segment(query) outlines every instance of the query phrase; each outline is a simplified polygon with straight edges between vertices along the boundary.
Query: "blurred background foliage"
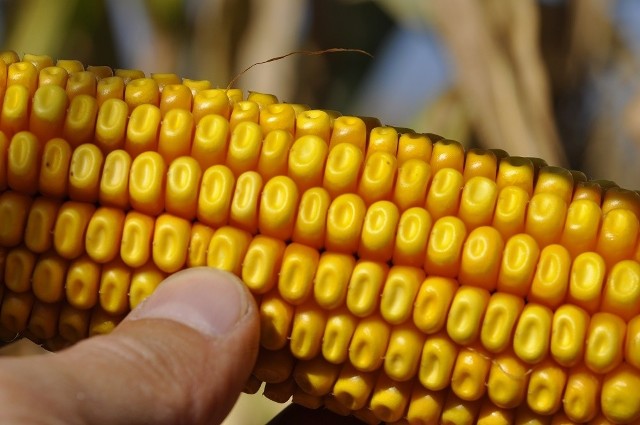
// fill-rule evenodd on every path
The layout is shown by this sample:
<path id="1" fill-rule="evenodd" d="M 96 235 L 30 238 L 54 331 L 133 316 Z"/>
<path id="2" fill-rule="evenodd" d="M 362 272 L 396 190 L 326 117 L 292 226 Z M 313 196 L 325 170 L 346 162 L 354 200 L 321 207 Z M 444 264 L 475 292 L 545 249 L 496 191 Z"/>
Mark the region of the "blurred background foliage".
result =
<path id="1" fill-rule="evenodd" d="M 353 114 L 378 117 L 385 123 L 443 135 L 471 147 L 500 148 L 514 155 L 543 157 L 551 164 L 581 169 L 593 178 L 613 180 L 623 187 L 640 189 L 640 2 L 631 0 L 155 0 L 0 0 L 0 42 L 4 49 L 80 60 L 86 64 L 139 69 L 149 72 L 174 72 L 189 78 L 211 80 L 215 86 L 224 87 L 246 66 L 296 50 L 317 50 L 335 47 L 365 49 L 375 58 L 355 53 L 339 53 L 316 56 L 299 55 L 256 67 L 238 79 L 237 87 L 276 94 L 280 100 Z M 264 423 L 251 411 L 251 421 L 245 417 L 237 423 Z"/>
<path id="2" fill-rule="evenodd" d="M 297 50 L 316 50 L 337 47 L 364 49 L 374 55 L 374 59 L 355 53 L 297 56 L 256 67 L 239 79 L 237 87 L 277 94 L 281 100 L 354 114 L 380 117 L 384 123 L 437 133 L 471 146 L 502 148 L 514 155 L 543 157 L 551 164 L 583 169 L 592 177 L 610 179 L 625 187 L 636 187 L 640 171 L 636 161 L 640 152 L 640 98 L 638 94 L 640 45 L 640 1 L 621 0 L 203 0 L 0 0 L 0 38 L 5 49 L 78 59 L 87 64 L 103 64 L 152 72 L 175 72 L 193 79 L 207 79 L 222 88 L 247 65 Z"/>

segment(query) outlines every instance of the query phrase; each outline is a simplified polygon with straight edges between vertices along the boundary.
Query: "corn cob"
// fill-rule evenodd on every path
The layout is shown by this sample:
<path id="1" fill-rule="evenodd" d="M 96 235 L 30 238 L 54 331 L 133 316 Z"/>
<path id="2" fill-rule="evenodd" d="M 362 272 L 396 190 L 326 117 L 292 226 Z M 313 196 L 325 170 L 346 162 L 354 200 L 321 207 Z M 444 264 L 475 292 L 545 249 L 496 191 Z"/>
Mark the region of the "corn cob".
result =
<path id="1" fill-rule="evenodd" d="M 463 150 L 460 144 L 439 137 L 381 125 L 379 121 L 281 103 L 272 95 L 215 89 L 206 81 L 183 80 L 174 75 L 84 66 L 77 62 L 7 52 L 0 54 L 0 264 L 0 325 L 4 335 L 22 334 L 55 350 L 90 335 L 109 332 L 129 310 L 149 295 L 166 275 L 187 267 L 206 265 L 227 270 L 241 277 L 255 295 L 261 315 L 261 352 L 247 391 L 256 392 L 264 381 L 266 397 L 355 415 L 369 423 L 636 423 L 640 418 L 640 288 L 639 194 L 606 181 L 589 181 L 584 174 L 549 166 L 540 159 L 512 157 L 500 150 Z"/>

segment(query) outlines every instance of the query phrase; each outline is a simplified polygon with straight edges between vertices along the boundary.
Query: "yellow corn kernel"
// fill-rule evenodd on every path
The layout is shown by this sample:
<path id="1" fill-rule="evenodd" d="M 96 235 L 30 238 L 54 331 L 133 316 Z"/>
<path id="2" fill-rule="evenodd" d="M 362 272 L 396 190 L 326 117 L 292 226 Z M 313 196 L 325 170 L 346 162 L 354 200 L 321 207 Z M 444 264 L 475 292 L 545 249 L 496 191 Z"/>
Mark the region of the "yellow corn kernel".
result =
<path id="1" fill-rule="evenodd" d="M 340 143 L 350 143 L 358 147 L 363 153 L 365 150 L 367 135 L 367 130 L 365 122 L 359 117 L 340 116 L 333 121 L 333 127 L 329 143 L 329 148 L 332 149 Z"/>
<path id="2" fill-rule="evenodd" d="M 625 343 L 624 354 L 625 362 L 637 368 L 639 367 L 640 363 L 640 316 L 637 316 L 627 323 L 627 329 Z"/>
<path id="3" fill-rule="evenodd" d="M 356 316 L 361 317 L 366 317 L 373 313 L 378 307 L 381 292 L 389 271 L 388 265 L 381 263 L 369 261 L 358 261 L 353 270 L 348 286 L 346 303 L 350 312 Z"/>
<path id="4" fill-rule="evenodd" d="M 477 425 L 505 425 L 512 424 L 514 420 L 514 414 L 513 410 L 500 408 L 486 401 L 482 403 L 477 420 Z"/>
<path id="5" fill-rule="evenodd" d="M 322 342 L 322 337 L 326 322 L 326 313 L 324 309 L 310 302 L 308 302 L 297 306 L 294 313 L 292 327 L 290 335 L 290 350 L 295 357 L 302 360 L 309 360 L 315 357 L 320 350 Z"/>
<path id="6" fill-rule="evenodd" d="M 464 166 L 463 175 L 465 183 L 474 177 L 483 177 L 495 182 L 497 174 L 498 160 L 496 156 L 492 151 L 474 148 L 467 150 Z"/>
<path id="7" fill-rule="evenodd" d="M 288 176 L 292 178 L 297 183 L 300 190 L 303 191 L 312 187 L 321 186 L 324 172 L 325 163 L 328 152 L 327 144 L 317 136 L 308 135 L 300 138 L 294 141 L 289 152 L 288 165 Z"/>
<path id="8" fill-rule="evenodd" d="M 491 362 L 488 356 L 475 347 L 466 347 L 460 350 L 456 359 L 451 380 L 451 388 L 458 397 L 464 400 L 471 401 L 480 399 L 485 394 L 486 388 L 485 383 L 491 366 Z"/>
<path id="9" fill-rule="evenodd" d="M 9 140 L 6 135 L 2 132 L 0 132 L 0 190 L 5 191 L 7 188 L 7 181 L 8 159 L 8 152 Z M 0 68 L 1 70 L 1 63 Z"/>
<path id="10" fill-rule="evenodd" d="M 200 91 L 194 96 L 192 110 L 195 122 L 199 124 L 204 116 L 220 116 L 227 123 L 231 112 L 231 104 L 226 92 L 222 89 L 206 89 Z"/>
<path id="11" fill-rule="evenodd" d="M 614 209 L 604 214 L 602 225 L 599 232 L 596 250 L 602 255 L 605 260 L 606 264 L 610 267 L 617 262 L 626 259 L 631 258 L 635 249 L 638 232 L 640 225 L 637 216 L 631 210 L 625 209 Z"/>
<path id="12" fill-rule="evenodd" d="M 412 379 L 417 373 L 421 358 L 421 353 L 425 340 L 425 335 L 408 322 L 394 327 L 391 332 L 387 349 L 384 359 L 384 371 L 391 379 L 403 382 Z"/>
<path id="13" fill-rule="evenodd" d="M 125 138 L 124 147 L 129 154 L 134 158 L 143 152 L 157 150 L 158 141 L 157 137 L 161 119 L 161 114 L 160 110 L 157 106 L 150 104 L 141 104 L 132 110 L 127 124 Z"/>
<path id="14" fill-rule="evenodd" d="M 195 125 L 191 112 L 180 109 L 171 109 L 164 117 L 161 123 L 158 138 L 158 152 L 164 159 L 167 164 L 181 156 L 186 156 L 190 154 L 192 148 L 191 143 Z"/>
<path id="15" fill-rule="evenodd" d="M 398 207 L 400 211 L 404 211 L 412 207 L 419 207 L 425 205 L 427 193 L 427 189 L 431 180 L 431 167 L 426 161 L 416 158 L 411 158 L 401 164 L 398 162 L 397 178 L 394 186 L 393 201 Z"/>
<path id="16" fill-rule="evenodd" d="M 8 135 L 12 135 L 28 128 L 29 116 L 28 110 L 30 102 L 30 97 L 28 88 L 22 85 L 12 85 L 7 87 L 4 97 L 0 114 L 0 129 Z"/>
<path id="17" fill-rule="evenodd" d="M 366 159 L 359 181 L 357 192 L 368 205 L 377 201 L 391 199 L 397 168 L 396 157 L 386 152 L 375 152 Z"/>
<path id="18" fill-rule="evenodd" d="M 266 180 L 279 175 L 286 175 L 288 168 L 288 160 L 290 148 L 293 142 L 293 138 L 290 133 L 280 130 L 274 130 L 266 135 L 262 142 L 262 147 L 258 161 L 257 170 Z"/>
<path id="19" fill-rule="evenodd" d="M 130 156 L 125 150 L 116 150 L 109 153 L 105 159 L 99 189 L 99 202 L 103 205 L 126 210 L 129 206 L 129 195 L 128 191 L 130 170 L 132 161 Z"/>
<path id="20" fill-rule="evenodd" d="M 427 255 L 424 264 L 425 271 L 429 274 L 455 278 L 458 274 L 460 266 L 462 248 L 467 234 L 464 223 L 458 218 L 453 216 L 446 216 L 436 220 L 430 233 L 427 251 Z"/>
<path id="21" fill-rule="evenodd" d="M 410 397 L 411 386 L 411 382 L 396 382 L 384 374 L 380 374 L 373 391 L 369 405 L 370 409 L 375 413 L 376 417 L 386 422 L 393 422 L 398 420 L 403 416 Z"/>
<path id="22" fill-rule="evenodd" d="M 336 399 L 345 407 L 351 410 L 358 410 L 364 408 L 374 387 L 376 374 L 371 373 L 363 373 L 355 368 L 349 363 L 345 363 L 333 387 L 333 393 Z"/>
<path id="23" fill-rule="evenodd" d="M 331 118 L 326 111 L 318 110 L 309 110 L 301 113 L 296 117 L 296 122 L 295 137 L 299 138 L 305 135 L 314 135 L 319 137 L 329 144 L 331 133 Z"/>
<path id="24" fill-rule="evenodd" d="M 129 305 L 130 309 L 134 309 L 138 305 L 154 292 L 158 285 L 165 279 L 166 275 L 159 270 L 152 262 L 148 262 L 144 265 L 134 270 L 131 279 L 129 291 Z"/>
<path id="25" fill-rule="evenodd" d="M 191 111 L 192 107 L 192 92 L 190 88 L 180 83 L 179 78 L 172 84 L 166 84 L 162 89 L 159 107 L 163 116 L 172 109 L 181 109 Z"/>
<path id="26" fill-rule="evenodd" d="M 344 304 L 351 274 L 355 266 L 355 258 L 351 255 L 328 252 L 324 252 L 320 257 L 315 275 L 313 286 L 314 298 L 318 305 L 327 310 L 331 310 Z"/>
<path id="27" fill-rule="evenodd" d="M 269 180 L 264 186 L 258 209 L 258 226 L 261 234 L 273 237 L 285 241 L 291 239 L 298 206 L 299 196 L 297 187 L 294 181 L 290 178 L 286 176 L 276 176 Z"/>
<path id="28" fill-rule="evenodd" d="M 422 283 L 419 289 L 413 309 L 413 322 L 420 330 L 427 334 L 431 334 L 439 331 L 444 326 L 448 316 L 448 312 L 455 293 L 458 288 L 458 283 L 453 279 L 434 276 L 428 276 Z"/>
<path id="29" fill-rule="evenodd" d="M 50 62 L 44 66 L 37 66 L 32 62 L 23 58 L 23 61 L 13 63 L 8 66 L 7 86 L 21 85 L 27 88 L 30 97 L 33 96 L 37 88 L 37 82 L 39 70 L 47 66 L 54 65 Z"/>
<path id="30" fill-rule="evenodd" d="M 497 287 L 498 291 L 510 293 L 517 296 L 524 297 L 529 291 L 532 280 L 538 260 L 540 250 L 537 243 L 532 237 L 527 234 L 518 234 L 511 237 L 507 242 L 503 253 L 502 262 L 499 273 Z"/>
<path id="31" fill-rule="evenodd" d="M 187 156 L 183 156 L 172 161 L 168 168 L 165 195 L 165 210 L 170 213 L 188 220 L 193 220 L 196 216 L 198 197 L 198 192 L 201 180 L 202 172 L 198 163 L 195 159 Z"/>
<path id="32" fill-rule="evenodd" d="M 39 197 L 34 199 L 29 209 L 26 225 L 24 232 L 24 243 L 28 249 L 36 253 L 42 253 L 50 249 L 53 241 L 52 232 L 60 204 L 59 201 L 43 197 Z"/>
<path id="33" fill-rule="evenodd" d="M 239 276 L 241 274 L 242 262 L 246 254 L 251 239 L 251 235 L 243 230 L 228 226 L 217 229 L 212 237 L 209 246 L 207 256 L 207 266 L 212 267 L 231 272 Z"/>
<path id="34" fill-rule="evenodd" d="M 9 290 L 5 290 L 0 308 L 0 325 L 9 332 L 16 334 L 24 331 L 27 327 L 28 321 L 34 302 L 34 298 L 33 293 L 29 292 L 19 293 L 15 293 Z"/>
<path id="35" fill-rule="evenodd" d="M 37 339 L 44 340 L 48 340 L 53 338 L 57 335 L 58 318 L 60 310 L 60 304 L 51 304 L 35 301 L 31 313 L 29 320 L 28 327 L 29 332 L 33 334 Z"/>
<path id="36" fill-rule="evenodd" d="M 122 320 L 125 315 L 112 315 L 106 312 L 99 307 L 96 307 L 91 313 L 88 332 L 88 337 L 99 335 L 110 334 Z"/>
<path id="37" fill-rule="evenodd" d="M 31 133 L 27 132 L 20 132 L 12 137 L 7 154 L 7 181 L 10 188 L 16 191 L 32 195 L 36 193 L 38 184 L 38 171 L 40 168 L 41 145 L 37 138 Z"/>
<path id="38" fill-rule="evenodd" d="M 282 266 L 279 274 L 278 289 L 281 295 L 286 301 L 296 305 L 303 303 L 309 297 L 313 290 L 313 279 L 315 275 L 319 261 L 320 256 L 318 251 L 304 245 L 296 243 L 292 243 L 286 247 L 283 255 Z"/>
<path id="39" fill-rule="evenodd" d="M 285 246 L 283 240 L 262 235 L 258 235 L 250 242 L 242 267 L 242 280 L 254 294 L 262 294 L 271 290 L 275 285 L 278 279 L 284 254 Z M 209 240 L 214 233 L 208 227 L 197 224 L 193 224 L 193 230 L 198 226 L 202 228 L 202 233 L 210 231 Z M 194 251 L 193 246 L 195 234 L 192 229 L 192 236 L 189 253 L 190 257 Z"/>
<path id="40" fill-rule="evenodd" d="M 572 255 L 574 257 L 584 252 L 595 250 L 600 224 L 602 217 L 600 206 L 591 200 L 587 199 L 574 200 L 568 207 L 566 219 L 561 239 L 561 244 L 567 248 Z"/>
<path id="41" fill-rule="evenodd" d="M 90 220 L 93 215 L 96 208 L 91 204 L 70 201 L 63 203 L 58 212 L 53 231 L 53 244 L 58 254 L 67 259 L 73 259 L 78 257 L 85 252 L 85 232 Z"/>
<path id="42" fill-rule="evenodd" d="M 622 363 L 618 368 L 606 375 L 602 386 L 601 403 L 602 411 L 607 419 L 615 423 L 636 423 L 640 418 L 640 405 L 637 401 L 637 396 L 640 389 L 640 378 L 633 367 Z"/>
<path id="43" fill-rule="evenodd" d="M 483 177 L 474 177 L 465 182 L 462 192 L 458 214 L 469 230 L 482 226 L 490 225 L 494 215 L 494 210 L 498 196 L 497 186 L 493 180 Z"/>
<path id="44" fill-rule="evenodd" d="M 339 308 L 331 311 L 328 315 L 322 341 L 322 354 L 325 359 L 331 363 L 338 364 L 344 363 L 348 358 L 349 344 L 356 328 L 358 319 L 351 314 L 346 308 Z"/>
<path id="45" fill-rule="evenodd" d="M 463 148 L 461 144 L 457 142 L 449 140 L 441 140 L 433 144 L 433 147 L 431 157 L 430 164 L 435 175 L 440 169 L 452 169 L 462 173 L 464 166 L 464 161 L 465 157 Z"/>
<path id="46" fill-rule="evenodd" d="M 98 292 L 100 279 L 101 269 L 100 265 L 91 260 L 88 256 L 84 255 L 70 262 L 68 269 L 65 284 L 65 288 L 66 298 L 70 305 L 79 309 L 89 309 L 96 305 L 98 298 Z"/>
<path id="47" fill-rule="evenodd" d="M 538 175 L 534 192 L 534 194 L 543 193 L 553 193 L 561 197 L 565 203 L 571 202 L 573 194 L 574 182 L 573 176 L 570 171 L 559 167 L 546 166 L 540 169 Z"/>
<path id="48" fill-rule="evenodd" d="M 619 317 L 610 313 L 597 313 L 592 316 L 587 333 L 584 362 L 593 371 L 597 373 L 603 374 L 612 370 L 622 362 L 623 358 L 626 329 L 626 323 Z"/>
<path id="49" fill-rule="evenodd" d="M 243 122 L 252 122 L 257 124 L 259 121 L 260 109 L 259 105 L 255 102 L 251 101 L 241 101 L 236 102 L 233 106 L 229 119 L 230 128 L 232 130 L 239 124 Z"/>
<path id="50" fill-rule="evenodd" d="M 93 73 L 99 81 L 100 80 L 114 76 L 113 75 L 113 68 L 106 66 L 87 66 L 86 70 Z M 67 68 L 68 61 L 58 60 L 57 65 L 58 66 L 68 69 L 69 72 L 78 71 L 83 69 L 81 62 L 79 67 L 74 66 L 74 68 Z"/>
<path id="51" fill-rule="evenodd" d="M 260 302 L 259 311 L 261 329 L 260 340 L 261 346 L 269 350 L 278 350 L 283 348 L 288 342 L 288 337 L 290 334 L 290 330 L 293 319 L 294 309 L 293 305 L 281 298 L 276 291 L 272 291 L 264 296 Z"/>
<path id="52" fill-rule="evenodd" d="M 513 347 L 514 351 L 518 357 L 528 363 L 537 363 L 543 360 L 547 355 L 549 350 L 552 318 L 553 314 L 551 310 L 545 306 L 533 303 L 529 303 L 524 308 L 521 314 L 516 327 L 513 342 Z"/>
<path id="53" fill-rule="evenodd" d="M 72 154 L 69 168 L 68 187 L 69 196 L 72 200 L 80 202 L 95 203 L 98 198 L 100 179 L 104 158 L 103 154 L 95 145 L 89 144 L 83 144 L 75 149 Z"/>
<path id="54" fill-rule="evenodd" d="M 566 212 L 567 208 L 566 203 L 562 198 L 554 193 L 543 193 L 534 194 L 531 199 L 528 207 L 525 228 L 526 232 L 535 238 L 539 245 L 543 247 L 550 244 L 559 242 L 566 217 Z"/>
<path id="55" fill-rule="evenodd" d="M 501 189 L 499 193 L 493 217 L 492 226 L 499 230 L 505 240 L 517 234 L 524 232 L 525 226 L 525 220 L 527 212 L 527 205 L 529 201 L 529 195 L 521 188 L 513 186 L 508 186 Z"/>
<path id="56" fill-rule="evenodd" d="M 31 290 L 31 278 L 36 260 L 35 254 L 23 247 L 18 247 L 9 251 L 5 259 L 3 280 L 6 287 L 10 290 L 17 293 L 22 293 Z"/>
<path id="57" fill-rule="evenodd" d="M 441 423 L 445 425 L 472 425 L 475 421 L 481 406 L 482 402 L 478 400 L 471 402 L 464 401 L 457 397 L 455 393 L 451 392 L 448 395 L 444 405 L 441 417 Z"/>
<path id="58" fill-rule="evenodd" d="M 525 399 L 527 390 L 529 375 L 528 367 L 517 357 L 511 351 L 506 351 L 496 356 L 491 365 L 487 381 L 487 390 L 490 400 L 499 407 L 507 409 L 512 409 L 522 404 Z"/>
<path id="59" fill-rule="evenodd" d="M 95 143 L 105 154 L 116 149 L 120 149 L 124 148 L 126 127 L 129 110 L 126 103 L 119 99 L 109 99 L 100 105 L 97 116 L 95 130 Z"/>
<path id="60" fill-rule="evenodd" d="M 326 227 L 325 246 L 328 250 L 347 253 L 352 253 L 356 252 L 359 244 L 366 208 L 365 204 L 362 198 L 354 194 L 343 194 L 334 199 L 328 209 L 326 217 Z"/>
<path id="61" fill-rule="evenodd" d="M 76 60 L 72 60 L 58 59 L 55 65 L 56 67 L 64 70 L 69 73 L 84 71 L 84 67 L 81 61 Z M 100 71 L 95 72 L 97 70 L 89 68 L 98 68 L 96 67 L 87 67 L 87 71 L 91 72 L 97 77 Z M 111 73 L 111 71 L 108 72 Z"/>
<path id="62" fill-rule="evenodd" d="M 371 130 L 367 147 L 367 157 L 369 157 L 372 153 L 380 151 L 389 153 L 395 157 L 397 153 L 398 141 L 398 131 L 392 127 L 376 127 Z"/>
<path id="63" fill-rule="evenodd" d="M 258 355 L 252 374 L 262 382 L 271 383 L 280 383 L 285 381 L 290 377 L 294 367 L 294 359 L 289 350 L 287 349 L 274 350 L 260 349 Z"/>
<path id="64" fill-rule="evenodd" d="M 145 78 L 145 74 L 142 70 L 128 69 L 114 69 L 114 75 L 122 78 L 126 85 L 133 81 L 141 78 Z"/>
<path id="65" fill-rule="evenodd" d="M 445 168 L 437 172 L 433 171 L 433 179 L 426 198 L 426 207 L 431 214 L 434 220 L 446 216 L 456 216 L 459 209 L 460 198 L 462 190 L 464 184 L 462 175 L 459 171 L 449 168 Z"/>
<path id="66" fill-rule="evenodd" d="M 440 423 L 439 421 L 444 403 L 445 391 L 435 392 L 426 389 L 419 385 L 415 385 L 412 392 L 406 417 L 407 421 L 412 425 L 427 425 Z"/>
<path id="67" fill-rule="evenodd" d="M 459 278 L 460 284 L 474 286 L 492 290 L 496 289 L 498 273 L 500 268 L 504 243 L 500 234 L 495 228 L 487 226 L 482 226 L 471 231 L 463 246 Z"/>
<path id="68" fill-rule="evenodd" d="M 480 334 L 480 339 L 483 347 L 490 352 L 497 353 L 501 352 L 509 346 L 512 340 L 514 328 L 519 317 L 524 307 L 524 300 L 520 297 L 506 293 L 496 292 L 491 295 L 486 308 Z"/>
<path id="69" fill-rule="evenodd" d="M 150 151 L 139 155 L 132 161 L 130 170 L 129 181 L 129 198 L 131 206 L 136 210 L 152 216 L 156 216 L 160 214 L 164 208 L 166 169 L 165 162 L 161 155 L 156 152 Z"/>
<path id="70" fill-rule="evenodd" d="M 468 345 L 476 341 L 480 332 L 482 321 L 490 296 L 489 292 L 485 289 L 468 286 L 461 286 L 457 291 L 451 304 L 447 318 L 447 332 L 452 340 L 461 345 Z"/>
<path id="71" fill-rule="evenodd" d="M 274 103 L 276 104 L 265 105 L 262 109 L 260 114 L 259 123 L 263 133 L 265 136 L 268 132 L 276 130 L 283 130 L 293 134 L 295 127 L 295 120 L 296 116 L 293 108 L 291 105 L 282 103 Z"/>
<path id="72" fill-rule="evenodd" d="M 102 309 L 106 312 L 113 315 L 123 314 L 127 312 L 129 305 L 128 295 L 130 287 L 132 275 L 132 271 L 120 258 L 105 264 L 102 267 L 99 286 L 99 303 Z"/>
<path id="73" fill-rule="evenodd" d="M 337 196 L 344 193 L 356 192 L 359 176 L 363 161 L 363 152 L 355 146 L 349 143 L 340 143 L 331 149 L 328 155 L 323 177 L 322 185 L 329 193 L 333 197 Z"/>
<path id="74" fill-rule="evenodd" d="M 414 207 L 406 210 L 402 213 L 399 219 L 395 236 L 395 244 L 392 259 L 394 264 L 418 267 L 422 266 L 425 258 L 429 235 L 433 224 L 430 214 L 425 208 Z"/>
<path id="75" fill-rule="evenodd" d="M 527 403 L 533 412 L 543 415 L 550 415 L 556 412 L 560 408 L 562 401 L 562 397 L 567 378 L 567 374 L 565 370 L 559 367 L 551 361 L 547 360 L 539 364 L 530 375 L 527 393 Z"/>
<path id="76" fill-rule="evenodd" d="M 530 159 L 519 157 L 508 157 L 500 159 L 496 180 L 497 186 L 501 189 L 506 187 L 513 186 L 523 189 L 530 197 L 533 193 L 534 175 L 534 166 Z"/>
<path id="77" fill-rule="evenodd" d="M 30 131 L 40 140 L 45 141 L 54 136 L 60 135 L 64 122 L 65 115 L 69 100 L 63 88 L 53 85 L 47 85 L 37 89 L 32 100 L 31 113 L 29 124 Z"/>
<path id="78" fill-rule="evenodd" d="M 600 379 L 584 366 L 579 366 L 569 371 L 563 398 L 563 403 L 564 411 L 571 420 L 581 423 L 585 423 L 590 421 L 595 418 L 599 411 L 600 400 L 600 392 L 601 384 Z"/>
<path id="79" fill-rule="evenodd" d="M 88 224 L 85 235 L 85 243 L 86 251 L 90 258 L 99 263 L 105 263 L 114 259 L 119 253 L 125 217 L 125 212 L 119 209 L 105 207 L 99 207 L 94 213 Z"/>
<path id="80" fill-rule="evenodd" d="M 430 163 L 432 152 L 432 142 L 428 136 L 423 134 L 405 133 L 399 136 L 397 155 L 399 167 L 400 166 L 410 159 L 419 159 L 424 161 Z"/>
<path id="81" fill-rule="evenodd" d="M 380 303 L 380 311 L 382 316 L 388 323 L 397 325 L 405 322 L 411 317 L 413 304 L 421 284 L 425 278 L 424 272 L 420 269 L 412 267 L 400 266 L 395 266 L 390 269 L 383 287 Z"/>
<path id="82" fill-rule="evenodd" d="M 98 111 L 98 104 L 96 98 L 88 95 L 78 95 L 70 101 L 69 109 L 67 111 L 62 132 L 63 137 L 71 146 L 76 147 L 84 143 L 92 142 L 95 132 L 95 124 Z"/>
<path id="83" fill-rule="evenodd" d="M 64 288 L 68 266 L 68 261 L 50 251 L 39 257 L 33 271 L 32 280 L 32 289 L 35 296 L 41 301 L 45 303 L 56 303 L 63 300 L 64 294 Z"/>
<path id="84" fill-rule="evenodd" d="M 191 228 L 191 233 L 188 250 L 186 264 L 187 267 L 201 267 L 206 265 L 206 260 L 208 248 L 215 230 L 210 227 L 194 221 Z"/>
<path id="85" fill-rule="evenodd" d="M 640 313 L 640 264 L 633 260 L 623 260 L 614 265 L 608 274 L 601 300 L 601 310 L 607 312 L 615 314 L 626 320 L 630 320 Z"/>
<path id="86" fill-rule="evenodd" d="M 87 337 L 91 312 L 90 310 L 78 309 L 68 304 L 63 304 L 60 311 L 58 326 L 58 333 L 62 339 L 67 343 L 74 343 Z"/>
<path id="87" fill-rule="evenodd" d="M 241 122 L 232 131 L 227 151 L 226 162 L 227 166 L 233 171 L 236 176 L 246 171 L 255 170 L 259 159 L 262 142 L 262 132 L 260 126 L 253 122 Z"/>
<path id="88" fill-rule="evenodd" d="M 4 224 L 0 228 L 0 243 L 4 247 L 10 247 L 18 245 L 22 241 L 23 235 L 27 221 L 27 214 L 33 201 L 29 196 L 10 191 L 5 191 L 0 196 L 0 222 Z"/>
<path id="89" fill-rule="evenodd" d="M 96 94 L 97 101 L 99 106 L 105 102 L 110 99 L 116 99 L 123 100 L 124 96 L 125 86 L 125 82 L 122 77 L 118 76 L 111 76 L 99 80 L 97 85 Z"/>
<path id="90" fill-rule="evenodd" d="M 319 397 L 330 393 L 340 372 L 340 367 L 336 365 L 327 362 L 320 356 L 313 359 L 304 361 L 298 361 L 292 374 L 294 380 L 299 387 L 308 395 Z"/>
<path id="91" fill-rule="evenodd" d="M 236 180 L 235 189 L 231 202 L 230 209 L 229 223 L 242 229 L 252 234 L 256 234 L 258 227 L 258 219 L 256 212 L 259 206 L 259 202 L 263 186 L 263 179 L 256 171 L 248 171 L 241 174 Z"/>
<path id="92" fill-rule="evenodd" d="M 231 203 L 235 187 L 235 179 L 230 169 L 223 165 L 216 165 L 206 169 L 203 174 L 199 191 L 197 211 L 197 217 L 200 222 L 215 227 L 219 227 L 227 224 L 228 222 Z"/>
<path id="93" fill-rule="evenodd" d="M 362 319 L 358 324 L 350 343 L 349 352 L 349 358 L 354 367 L 363 372 L 370 372 L 379 369 L 383 363 L 383 356 L 387 350 L 390 334 L 390 328 L 380 316 L 376 315 L 372 315 Z"/>
<path id="94" fill-rule="evenodd" d="M 64 139 L 55 138 L 50 140 L 44 145 L 40 167 L 38 184 L 39 192 L 46 196 L 61 198 L 65 197 L 67 190 L 68 175 L 72 154 L 69 144 Z"/>
<path id="95" fill-rule="evenodd" d="M 582 360 L 584 352 L 584 342 L 585 342 L 590 319 L 588 313 L 579 307 L 569 304 L 565 304 L 557 309 L 554 314 L 552 326 L 552 331 L 550 345 L 551 354 L 556 362 L 563 366 L 568 367 L 576 365 Z"/>
<path id="96" fill-rule="evenodd" d="M 124 221 L 120 249 L 120 255 L 122 259 L 129 267 L 136 268 L 143 266 L 151 256 L 151 245 L 155 222 L 152 217 L 133 211 L 127 213 Z"/>
<path id="97" fill-rule="evenodd" d="M 428 336 L 423 347 L 418 375 L 419 381 L 425 388 L 435 391 L 441 390 L 447 387 L 451 382 L 451 378 L 456 359 L 458 355 L 459 346 L 452 341 L 443 331 L 438 333 Z"/>
<path id="98" fill-rule="evenodd" d="M 552 308 L 559 306 L 564 300 L 568 288 L 571 263 L 570 253 L 562 245 L 554 244 L 545 247 L 541 252 L 537 267 L 528 296 L 528 300 L 542 304 Z"/>
<path id="99" fill-rule="evenodd" d="M 601 256 L 593 252 L 586 252 L 575 257 L 572 265 L 569 284 L 569 292 L 567 296 L 568 301 L 583 308 L 589 313 L 593 313 L 598 310 L 605 276 L 605 263 Z"/>
<path id="100" fill-rule="evenodd" d="M 358 250 L 358 257 L 384 262 L 391 260 L 394 245 L 394 241 L 399 219 L 399 213 L 397 208 L 391 201 L 378 201 L 369 206 L 364 218 L 362 229 L 361 238 Z"/>
<path id="101" fill-rule="evenodd" d="M 173 216 L 165 213 L 161 215 L 156 219 L 153 238 L 152 249 L 152 257 L 154 262 L 161 271 L 168 273 L 172 273 L 181 269 L 185 265 L 191 230 L 191 223 L 185 219 Z"/>
<path id="102" fill-rule="evenodd" d="M 47 85 L 55 85 L 61 88 L 65 88 L 69 76 L 69 72 L 65 69 L 59 66 L 49 66 L 41 70 L 38 75 L 38 88 Z"/>
<path id="103" fill-rule="evenodd" d="M 89 71 L 77 71 L 69 74 L 66 86 L 66 92 L 70 100 L 79 95 L 86 95 L 96 97 L 97 81 L 95 76 L 96 75 Z"/>

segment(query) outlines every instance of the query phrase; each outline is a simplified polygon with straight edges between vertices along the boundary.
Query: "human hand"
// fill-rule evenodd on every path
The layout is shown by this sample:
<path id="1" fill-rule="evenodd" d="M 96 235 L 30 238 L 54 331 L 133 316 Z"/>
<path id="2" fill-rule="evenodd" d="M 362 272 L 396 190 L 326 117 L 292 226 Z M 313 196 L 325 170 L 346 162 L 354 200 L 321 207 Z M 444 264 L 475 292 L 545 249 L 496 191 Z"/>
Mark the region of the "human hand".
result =
<path id="1" fill-rule="evenodd" d="M 195 268 L 176 273 L 165 280 L 151 297 L 130 313 L 111 334 L 91 338 L 57 354 L 1 359 L 0 367 L 0 423 L 67 424 L 178 424 L 209 424 L 221 422 L 232 407 L 250 374 L 258 351 L 259 323 L 256 306 L 252 296 L 241 282 L 230 274 L 205 268 Z"/>

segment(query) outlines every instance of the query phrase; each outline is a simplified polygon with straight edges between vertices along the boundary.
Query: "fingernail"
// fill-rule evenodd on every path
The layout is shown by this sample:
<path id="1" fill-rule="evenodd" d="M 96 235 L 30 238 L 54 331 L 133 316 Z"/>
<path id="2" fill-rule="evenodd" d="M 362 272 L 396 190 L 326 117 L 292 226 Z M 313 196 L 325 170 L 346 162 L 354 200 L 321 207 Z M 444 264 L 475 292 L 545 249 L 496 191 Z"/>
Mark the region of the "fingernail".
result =
<path id="1" fill-rule="evenodd" d="M 175 273 L 166 279 L 149 298 L 130 313 L 127 320 L 146 319 L 156 318 L 173 320 L 195 329 L 204 334 L 212 336 L 219 336 L 229 333 L 248 311 L 249 303 L 246 292 L 241 281 L 231 274 L 208 268 L 192 268 Z"/>

